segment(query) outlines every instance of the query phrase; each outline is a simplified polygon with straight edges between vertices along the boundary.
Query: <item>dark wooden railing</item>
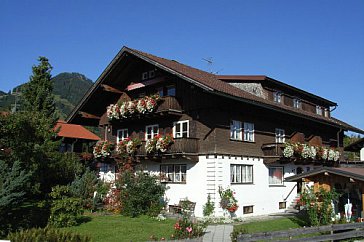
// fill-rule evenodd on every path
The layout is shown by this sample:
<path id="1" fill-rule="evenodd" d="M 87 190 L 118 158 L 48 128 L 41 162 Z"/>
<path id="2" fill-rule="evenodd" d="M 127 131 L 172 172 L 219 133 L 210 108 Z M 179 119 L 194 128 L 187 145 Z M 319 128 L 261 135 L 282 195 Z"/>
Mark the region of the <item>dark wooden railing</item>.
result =
<path id="1" fill-rule="evenodd" d="M 167 97 L 162 97 L 160 102 L 161 102 L 158 107 L 156 111 L 156 113 L 161 112 L 171 111 L 172 112 L 182 112 L 182 108 L 180 104 L 176 98 L 177 97 L 169 96 L 165 96 Z"/>
<path id="2" fill-rule="evenodd" d="M 261 146 L 264 156 L 275 156 L 279 157 L 284 155 L 283 154 L 284 144 L 280 143 L 266 143 L 268 144 L 263 144 L 262 147 Z"/>
<path id="3" fill-rule="evenodd" d="M 197 154 L 199 150 L 198 142 L 198 138 L 177 138 L 179 139 L 175 139 L 173 144 L 169 147 L 167 151 L 162 153 L 161 152 L 153 154 L 147 154 L 146 150 L 145 149 L 145 141 L 142 141 L 142 145 L 137 152 L 137 156 L 159 156 L 177 154 L 182 154 L 180 155 L 187 154 L 185 155 L 192 154 Z"/>

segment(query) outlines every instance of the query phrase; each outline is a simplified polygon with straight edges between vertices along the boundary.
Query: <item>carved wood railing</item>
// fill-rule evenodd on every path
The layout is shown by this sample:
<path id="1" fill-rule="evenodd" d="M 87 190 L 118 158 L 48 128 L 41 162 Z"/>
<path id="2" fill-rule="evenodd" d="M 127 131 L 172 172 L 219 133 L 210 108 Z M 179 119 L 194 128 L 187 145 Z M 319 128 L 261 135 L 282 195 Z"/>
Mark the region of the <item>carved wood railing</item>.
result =
<path id="1" fill-rule="evenodd" d="M 264 156 L 275 156 L 279 157 L 284 155 L 283 154 L 284 144 L 280 143 L 266 143 L 268 144 L 263 144 L 262 147 L 261 146 Z"/>
<path id="2" fill-rule="evenodd" d="M 176 98 L 177 97 L 171 96 L 166 96 L 161 98 L 161 102 L 158 107 L 156 111 L 156 113 L 161 112 L 169 111 L 173 111 L 182 112 L 182 108 L 180 104 Z"/>

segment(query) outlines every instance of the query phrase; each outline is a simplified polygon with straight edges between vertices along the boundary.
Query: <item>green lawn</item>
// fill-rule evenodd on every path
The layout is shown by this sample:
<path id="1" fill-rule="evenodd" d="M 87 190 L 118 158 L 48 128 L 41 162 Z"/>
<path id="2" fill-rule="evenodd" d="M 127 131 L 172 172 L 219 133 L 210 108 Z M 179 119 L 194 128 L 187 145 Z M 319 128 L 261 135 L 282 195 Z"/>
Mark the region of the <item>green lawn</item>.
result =
<path id="1" fill-rule="evenodd" d="M 286 230 L 292 228 L 298 228 L 302 227 L 307 224 L 302 220 L 300 218 L 294 217 L 284 217 L 286 218 L 281 218 L 277 219 L 262 221 L 257 221 L 249 223 L 237 225 L 234 226 L 234 229 L 238 229 L 242 228 L 246 229 L 248 233 L 266 232 L 271 231 Z"/>
<path id="2" fill-rule="evenodd" d="M 167 239 L 173 234 L 175 220 L 169 219 L 162 221 L 155 220 L 146 216 L 142 216 L 137 218 L 131 218 L 118 215 L 92 215 L 84 217 L 91 220 L 81 224 L 78 226 L 67 228 L 65 230 L 77 232 L 81 234 L 89 235 L 93 241 L 105 241 L 109 242 L 118 241 L 145 241 L 149 240 L 150 236 L 153 235 L 159 238 L 163 237 Z"/>

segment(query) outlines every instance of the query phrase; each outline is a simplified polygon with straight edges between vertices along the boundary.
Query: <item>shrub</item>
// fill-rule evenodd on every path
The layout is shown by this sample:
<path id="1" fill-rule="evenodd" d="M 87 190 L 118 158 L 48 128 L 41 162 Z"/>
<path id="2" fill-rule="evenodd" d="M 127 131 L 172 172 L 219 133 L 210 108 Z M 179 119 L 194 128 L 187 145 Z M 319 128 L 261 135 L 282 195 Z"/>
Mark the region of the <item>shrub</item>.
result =
<path id="1" fill-rule="evenodd" d="M 13 242 L 41 242 L 45 241 L 52 242 L 65 242 L 63 241 L 72 242 L 86 242 L 91 241 L 90 237 L 84 235 L 80 235 L 75 233 L 64 231 L 58 230 L 60 229 L 44 228 L 43 229 L 37 228 L 32 228 L 34 229 L 25 230 L 14 233 L 9 234 L 8 239 L 9 239 Z"/>
<path id="2" fill-rule="evenodd" d="M 87 209 L 91 209 L 94 207 L 93 204 L 94 193 L 97 189 L 98 185 L 98 183 L 102 183 L 98 179 L 95 173 L 89 169 L 86 169 L 85 173 L 81 176 L 76 178 L 72 183 L 70 187 L 71 192 L 73 196 L 82 199 L 82 203 L 84 208 Z"/>
<path id="3" fill-rule="evenodd" d="M 167 187 L 163 184 L 160 184 L 157 178 L 148 174 L 149 173 L 138 172 L 135 174 L 129 171 L 124 171 L 121 176 L 118 185 L 120 188 L 120 194 L 122 210 L 122 214 L 129 216 L 134 217 L 138 216 L 142 214 L 147 214 L 150 209 L 155 209 L 155 204 L 159 204 L 163 199 L 163 196 Z"/>
<path id="4" fill-rule="evenodd" d="M 211 201 L 210 193 L 207 198 L 207 201 L 203 208 L 203 215 L 205 216 L 209 216 L 213 214 L 214 210 L 214 206 L 215 206 L 214 202 Z"/>
<path id="5" fill-rule="evenodd" d="M 247 229 L 246 228 L 234 226 L 233 231 L 230 236 L 232 241 L 233 242 L 237 242 L 237 239 L 240 234 L 244 234 L 248 233 Z"/>
<path id="6" fill-rule="evenodd" d="M 51 214 L 48 222 L 50 226 L 59 227 L 67 227 L 77 225 L 77 221 L 79 217 L 83 213 L 82 200 L 79 198 L 72 197 L 69 186 L 57 186 L 52 188 L 52 192 L 50 194 L 53 200 L 51 206 Z"/>

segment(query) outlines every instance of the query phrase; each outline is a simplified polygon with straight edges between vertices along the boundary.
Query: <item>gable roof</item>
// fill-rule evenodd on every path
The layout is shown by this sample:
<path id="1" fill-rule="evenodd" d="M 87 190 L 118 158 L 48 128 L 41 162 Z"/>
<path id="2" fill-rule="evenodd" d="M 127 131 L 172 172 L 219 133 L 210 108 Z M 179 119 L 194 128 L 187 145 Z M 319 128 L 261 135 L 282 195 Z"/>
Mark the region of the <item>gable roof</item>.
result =
<path id="1" fill-rule="evenodd" d="M 62 137 L 80 139 L 91 140 L 96 141 L 100 140 L 100 137 L 99 137 L 93 133 L 82 126 L 80 125 L 66 123 L 65 121 L 59 120 L 56 124 L 54 128 L 54 130 L 60 129 L 57 135 L 58 137 Z"/>
<path id="2" fill-rule="evenodd" d="M 349 125 L 339 120 L 332 118 L 320 116 L 309 112 L 273 102 L 273 101 L 261 98 L 231 85 L 219 79 L 219 76 L 182 64 L 176 61 L 163 58 L 124 46 L 104 71 L 93 86 L 85 95 L 78 106 L 73 111 L 67 119 L 68 122 L 72 122 L 72 120 L 84 104 L 90 97 L 91 94 L 99 87 L 106 76 L 113 68 L 114 65 L 119 62 L 124 53 L 129 53 L 157 67 L 181 78 L 214 94 L 256 105 L 297 116 L 310 119 L 319 122 L 331 125 L 348 130 L 364 134 L 364 131 Z"/>
<path id="3" fill-rule="evenodd" d="M 331 167 L 322 167 L 317 169 L 316 169 L 296 175 L 285 178 L 285 181 L 291 182 L 300 181 L 304 178 L 310 177 L 327 172 L 329 174 L 333 174 L 346 177 L 352 178 L 357 180 L 364 181 L 364 168 L 352 167 L 341 167 L 337 168 Z"/>

